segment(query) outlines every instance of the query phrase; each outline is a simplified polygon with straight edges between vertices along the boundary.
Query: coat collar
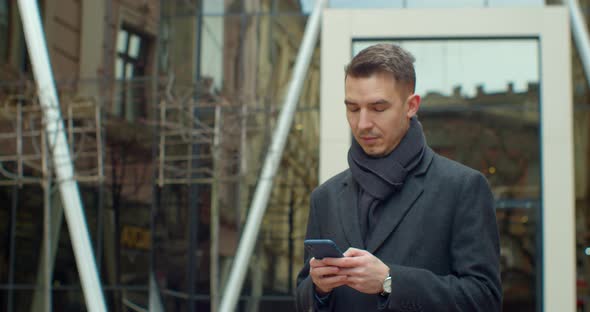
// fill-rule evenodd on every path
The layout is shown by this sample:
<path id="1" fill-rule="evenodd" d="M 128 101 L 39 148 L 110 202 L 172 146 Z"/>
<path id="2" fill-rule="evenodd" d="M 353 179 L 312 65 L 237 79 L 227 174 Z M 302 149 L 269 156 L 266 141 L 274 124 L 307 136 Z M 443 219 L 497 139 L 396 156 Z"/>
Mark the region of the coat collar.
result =
<path id="1" fill-rule="evenodd" d="M 423 177 L 430 165 L 435 153 L 427 146 L 422 160 L 418 167 L 408 176 L 400 192 L 392 196 L 383 203 L 386 207 L 383 211 L 379 222 L 372 232 L 370 239 L 365 247 L 361 233 L 358 214 L 358 185 L 353 179 L 350 171 L 347 171 L 342 183 L 342 188 L 339 194 L 337 207 L 340 220 L 343 227 L 346 238 L 351 246 L 356 248 L 365 249 L 373 254 L 394 231 L 415 202 L 423 192 Z"/>

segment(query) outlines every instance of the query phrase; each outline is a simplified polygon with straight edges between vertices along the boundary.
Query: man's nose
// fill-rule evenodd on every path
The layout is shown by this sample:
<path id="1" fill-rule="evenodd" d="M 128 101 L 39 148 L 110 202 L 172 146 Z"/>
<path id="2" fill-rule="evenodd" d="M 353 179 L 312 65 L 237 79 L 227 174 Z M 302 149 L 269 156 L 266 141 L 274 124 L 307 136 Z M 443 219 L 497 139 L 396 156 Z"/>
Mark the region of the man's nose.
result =
<path id="1" fill-rule="evenodd" d="M 373 124 L 370 114 L 365 110 L 361 110 L 359 116 L 358 125 L 357 125 L 359 129 L 364 130 L 372 128 Z"/>

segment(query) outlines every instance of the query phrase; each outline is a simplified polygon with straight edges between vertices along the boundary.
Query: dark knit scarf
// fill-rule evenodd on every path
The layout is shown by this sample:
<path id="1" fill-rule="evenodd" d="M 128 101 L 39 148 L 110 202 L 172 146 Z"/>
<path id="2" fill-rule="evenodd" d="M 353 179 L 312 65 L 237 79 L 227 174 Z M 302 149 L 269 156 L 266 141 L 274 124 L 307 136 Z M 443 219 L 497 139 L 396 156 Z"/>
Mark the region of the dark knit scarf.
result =
<path id="1" fill-rule="evenodd" d="M 379 158 L 368 156 L 354 138 L 348 154 L 348 161 L 352 176 L 359 186 L 358 202 L 359 214 L 359 220 L 363 237 L 366 243 L 377 222 L 381 213 L 379 206 L 386 199 L 401 189 L 408 173 L 420 163 L 425 149 L 425 140 L 421 124 L 414 116 L 410 121 L 409 129 L 398 145 L 390 154 Z"/>

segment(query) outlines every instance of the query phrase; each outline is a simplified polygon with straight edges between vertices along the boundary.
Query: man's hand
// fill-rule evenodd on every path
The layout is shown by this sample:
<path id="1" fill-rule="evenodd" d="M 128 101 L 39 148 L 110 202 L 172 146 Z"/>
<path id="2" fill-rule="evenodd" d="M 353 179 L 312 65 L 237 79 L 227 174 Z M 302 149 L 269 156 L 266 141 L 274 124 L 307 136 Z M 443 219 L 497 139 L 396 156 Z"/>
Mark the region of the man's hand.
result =
<path id="1" fill-rule="evenodd" d="M 383 290 L 383 282 L 389 274 L 389 268 L 379 259 L 369 252 L 364 250 L 353 248 L 349 248 L 344 254 L 345 257 L 336 259 L 332 258 L 327 258 L 323 260 L 323 264 L 338 267 L 338 276 L 346 275 L 345 284 L 346 285 L 360 292 L 368 294 L 380 294 Z"/>
<path id="2" fill-rule="evenodd" d="M 320 260 L 313 258 L 310 261 L 310 275 L 312 280 L 316 287 L 316 291 L 321 295 L 324 295 L 330 292 L 335 288 L 346 284 L 347 275 L 340 275 L 340 267 L 325 264 L 324 260 L 325 261 L 332 258 L 325 258 Z"/>

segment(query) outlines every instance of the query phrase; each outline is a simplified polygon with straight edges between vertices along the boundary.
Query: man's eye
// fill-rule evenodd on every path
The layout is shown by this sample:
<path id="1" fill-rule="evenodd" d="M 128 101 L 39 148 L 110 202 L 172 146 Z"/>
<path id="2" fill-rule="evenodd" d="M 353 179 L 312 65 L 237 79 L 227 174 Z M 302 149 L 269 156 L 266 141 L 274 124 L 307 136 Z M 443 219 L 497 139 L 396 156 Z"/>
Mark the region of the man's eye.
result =
<path id="1" fill-rule="evenodd" d="M 382 112 L 386 110 L 386 108 L 382 106 L 376 106 L 375 105 L 374 110 L 378 112 Z"/>
<path id="2" fill-rule="evenodd" d="M 356 112 L 360 110 L 359 109 L 358 107 L 351 106 L 347 106 L 348 111 L 352 112 Z"/>

